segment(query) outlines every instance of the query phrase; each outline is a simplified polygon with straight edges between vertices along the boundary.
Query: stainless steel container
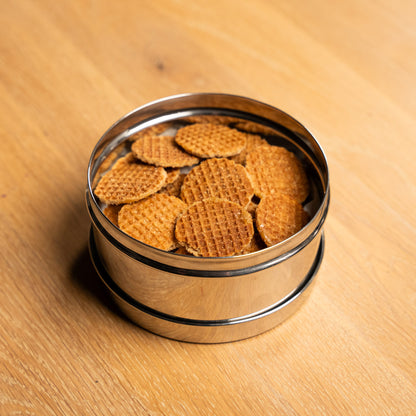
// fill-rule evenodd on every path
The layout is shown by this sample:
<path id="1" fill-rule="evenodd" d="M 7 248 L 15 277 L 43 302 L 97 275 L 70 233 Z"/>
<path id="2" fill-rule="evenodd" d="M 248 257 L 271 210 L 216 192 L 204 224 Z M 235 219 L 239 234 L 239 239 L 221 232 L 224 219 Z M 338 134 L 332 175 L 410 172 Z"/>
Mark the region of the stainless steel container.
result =
<path id="1" fill-rule="evenodd" d="M 233 341 L 259 334 L 279 324 L 297 310 L 310 292 L 323 255 L 324 248 L 323 227 L 329 204 L 329 180 L 327 163 L 322 149 L 307 129 L 287 114 L 271 106 L 245 97 L 222 94 L 203 93 L 178 95 L 153 102 L 133 111 L 115 123 L 102 137 L 93 151 L 88 168 L 88 183 L 86 191 L 87 206 L 91 219 L 90 252 L 97 271 L 123 311 L 137 324 L 159 335 L 184 341 L 209 343 Z M 174 126 L 200 116 L 228 116 L 235 127 L 259 131 L 272 144 L 285 146 L 301 159 L 310 179 L 312 191 L 304 206 L 311 218 L 308 224 L 296 234 L 279 244 L 250 254 L 218 258 L 201 258 L 162 251 L 131 238 L 110 222 L 103 213 L 101 205 L 93 193 L 93 188 L 100 175 L 118 155 L 122 155 L 132 134 L 162 123 Z"/>

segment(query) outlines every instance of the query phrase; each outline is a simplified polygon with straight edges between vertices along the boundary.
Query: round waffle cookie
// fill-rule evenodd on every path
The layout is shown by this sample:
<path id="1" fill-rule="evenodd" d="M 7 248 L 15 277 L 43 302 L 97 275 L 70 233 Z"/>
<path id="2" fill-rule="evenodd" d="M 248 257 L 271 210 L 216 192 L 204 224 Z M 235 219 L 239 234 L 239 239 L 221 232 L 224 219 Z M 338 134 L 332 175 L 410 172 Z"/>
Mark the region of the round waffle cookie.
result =
<path id="1" fill-rule="evenodd" d="M 176 219 L 186 207 L 186 204 L 178 198 L 162 194 L 156 194 L 133 204 L 124 205 L 121 209 L 118 216 L 118 224 L 120 229 L 132 237 L 142 242 L 157 248 L 168 251 L 175 249 L 177 245 L 174 235 L 174 230 Z"/>
<path id="2" fill-rule="evenodd" d="M 306 223 L 307 215 L 300 203 L 290 197 L 283 194 L 266 195 L 260 202 L 256 210 L 255 220 L 257 229 L 261 237 L 267 246 L 271 246 L 280 242 L 288 238 L 300 230 Z"/>
<path id="3" fill-rule="evenodd" d="M 241 165 L 237 164 L 233 161 L 226 158 L 214 158 L 205 160 L 191 170 L 185 178 L 181 190 L 181 198 L 188 204 L 212 197 L 223 198 L 237 203 L 246 208 L 250 202 L 254 194 L 253 186 L 245 168 Z"/>
<path id="4" fill-rule="evenodd" d="M 236 203 L 227 200 L 216 198 L 210 198 L 205 200 L 196 202 L 188 207 L 178 219 L 176 223 L 175 232 L 176 239 L 182 245 L 191 253 L 197 256 L 208 257 L 216 257 L 231 256 L 241 252 L 250 243 L 254 233 L 254 229 L 251 216 L 246 210 Z"/>
<path id="5" fill-rule="evenodd" d="M 94 188 L 97 184 L 101 175 L 109 169 L 114 164 L 118 162 L 116 161 L 120 158 L 124 151 L 124 144 L 118 146 L 112 151 L 108 154 L 98 168 L 95 176 L 93 182 L 93 186 Z"/>
<path id="6" fill-rule="evenodd" d="M 135 157 L 147 163 L 165 167 L 180 167 L 191 166 L 199 162 L 200 159 L 186 152 L 176 144 L 174 136 L 161 136 L 149 135 L 141 138 L 133 143 L 131 149 Z"/>
<path id="7" fill-rule="evenodd" d="M 293 198 L 299 202 L 303 202 L 307 197 L 309 193 L 309 182 L 303 167 L 300 161 L 293 153 L 282 147 L 266 145 L 263 145 L 256 148 L 247 155 L 246 168 L 253 182 L 255 195 L 261 198 L 267 195 L 271 195 L 277 193 L 283 193 Z"/>
<path id="8" fill-rule="evenodd" d="M 158 191 L 165 183 L 167 174 L 163 167 L 158 167 L 137 162 L 130 153 L 127 156 L 118 160 L 114 165 L 112 169 L 102 176 L 94 191 L 95 194 L 102 202 L 113 205 L 136 202 Z"/>
<path id="9" fill-rule="evenodd" d="M 223 157 L 233 156 L 239 153 L 245 148 L 247 139 L 246 134 L 223 125 L 210 123 L 196 123 L 178 129 L 175 137 L 176 143 L 182 147 L 186 151 L 191 154 L 202 158 Z"/>

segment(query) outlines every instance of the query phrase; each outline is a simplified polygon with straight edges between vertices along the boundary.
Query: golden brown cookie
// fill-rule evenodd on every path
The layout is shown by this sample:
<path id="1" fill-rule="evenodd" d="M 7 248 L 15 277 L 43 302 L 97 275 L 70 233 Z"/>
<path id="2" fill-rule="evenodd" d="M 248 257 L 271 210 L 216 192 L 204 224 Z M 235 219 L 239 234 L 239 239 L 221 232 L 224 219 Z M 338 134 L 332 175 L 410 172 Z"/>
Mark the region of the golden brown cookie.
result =
<path id="1" fill-rule="evenodd" d="M 175 182 L 179 177 L 181 173 L 180 169 L 178 168 L 165 168 L 165 170 L 167 173 L 167 177 L 165 183 L 165 185 L 171 184 Z"/>
<path id="2" fill-rule="evenodd" d="M 134 156 L 133 153 L 130 152 L 125 155 L 117 159 L 111 169 L 116 169 L 120 166 L 139 162 Z"/>
<path id="3" fill-rule="evenodd" d="M 143 137 L 145 137 L 149 135 L 159 135 L 165 132 L 171 127 L 173 126 L 173 122 L 163 122 L 165 123 L 160 123 L 146 128 L 130 136 L 128 139 L 133 142 Z"/>
<path id="4" fill-rule="evenodd" d="M 304 169 L 300 161 L 293 153 L 282 147 L 266 145 L 263 145 L 256 148 L 247 155 L 246 164 L 246 168 L 252 180 L 255 194 L 261 198 L 267 195 L 272 195 L 276 193 L 283 193 L 295 199 L 299 202 L 303 202 L 307 197 L 309 193 L 309 182 Z"/>
<path id="5" fill-rule="evenodd" d="M 254 230 L 251 215 L 243 208 L 238 204 L 227 200 L 216 198 L 212 198 L 196 202 L 188 207 L 178 219 L 176 223 L 175 232 L 176 239 L 182 245 L 191 253 L 197 256 L 208 257 L 216 257 L 231 256 L 242 251 L 250 242 L 253 236 Z"/>
<path id="6" fill-rule="evenodd" d="M 226 157 L 235 155 L 239 153 L 245 148 L 247 139 L 245 134 L 236 130 L 223 125 L 208 123 L 198 123 L 179 128 L 175 137 L 176 143 L 189 153 L 198 157 L 204 158 L 221 157 Z"/>
<path id="7" fill-rule="evenodd" d="M 158 166 L 167 167 L 179 167 L 191 166 L 199 162 L 199 158 L 192 155 L 186 152 L 176 144 L 174 136 L 161 136 L 149 135 L 141 138 L 133 143 L 131 149 L 136 158 L 137 158 L 144 162 Z"/>
<path id="8" fill-rule="evenodd" d="M 125 145 L 124 143 L 119 145 L 107 155 L 98 168 L 95 176 L 93 182 L 93 189 L 97 184 L 98 182 L 100 177 L 108 170 L 112 167 L 113 163 L 117 161 L 120 156 L 125 150 Z"/>
<path id="9" fill-rule="evenodd" d="M 215 124 L 228 125 L 235 122 L 238 122 L 240 119 L 234 117 L 221 115 L 210 114 L 208 115 L 201 115 L 189 116 L 184 119 L 184 121 L 195 124 L 196 123 L 208 123 Z"/>
<path id="10" fill-rule="evenodd" d="M 103 212 L 106 217 L 115 225 L 118 226 L 118 214 L 123 205 L 108 205 L 104 208 Z"/>
<path id="11" fill-rule="evenodd" d="M 299 231 L 305 224 L 305 212 L 301 204 L 295 200 L 283 194 L 266 195 L 260 202 L 256 211 L 256 227 L 262 239 L 268 247 L 280 242 L 288 238 Z"/>
<path id="12" fill-rule="evenodd" d="M 259 135 L 251 134 L 247 134 L 247 140 L 245 149 L 244 149 L 238 154 L 234 156 L 231 156 L 230 159 L 237 163 L 244 165 L 245 165 L 247 155 L 257 147 L 262 145 L 266 145 L 269 143 Z"/>
<path id="13" fill-rule="evenodd" d="M 241 255 L 245 254 L 249 254 L 260 250 L 266 248 L 266 246 L 264 242 L 258 232 L 255 231 L 253 236 L 249 244 L 239 253 L 237 253 Z"/>
<path id="14" fill-rule="evenodd" d="M 181 197 L 188 205 L 196 201 L 214 197 L 226 199 L 237 203 L 246 208 L 253 197 L 254 191 L 251 181 L 244 167 L 226 158 L 214 158 L 205 160 L 191 170 L 185 178 L 181 190 Z"/>
<path id="15" fill-rule="evenodd" d="M 185 247 L 181 246 L 173 252 L 176 254 L 185 255 L 191 256 L 189 255 L 193 256 L 193 254 L 187 251 Z"/>
<path id="16" fill-rule="evenodd" d="M 162 194 L 156 194 L 133 204 L 124 205 L 119 212 L 118 219 L 119 228 L 127 234 L 136 239 L 142 242 L 162 250 L 170 251 L 177 247 L 177 244 L 174 235 L 174 230 L 176 219 L 186 207 L 186 204 L 178 198 Z"/>
<path id="17" fill-rule="evenodd" d="M 180 174 L 175 181 L 172 182 L 165 185 L 165 186 L 158 192 L 173 196 L 180 197 L 181 188 L 186 174 Z"/>
<path id="18" fill-rule="evenodd" d="M 258 204 L 252 200 L 251 200 L 248 205 L 246 209 L 251 214 L 254 219 L 255 215 L 255 214 Z"/>
<path id="19" fill-rule="evenodd" d="M 274 135 L 276 134 L 276 130 L 258 123 L 251 121 L 241 121 L 237 123 L 232 126 L 237 129 L 242 130 L 249 133 L 265 135 Z"/>
<path id="20" fill-rule="evenodd" d="M 116 162 L 111 170 L 101 177 L 94 191 L 95 195 L 99 198 L 101 202 L 113 205 L 136 202 L 156 192 L 164 186 L 166 180 L 167 174 L 164 168 L 146 164 L 136 161 L 133 156 L 130 154 L 122 158 Z"/>

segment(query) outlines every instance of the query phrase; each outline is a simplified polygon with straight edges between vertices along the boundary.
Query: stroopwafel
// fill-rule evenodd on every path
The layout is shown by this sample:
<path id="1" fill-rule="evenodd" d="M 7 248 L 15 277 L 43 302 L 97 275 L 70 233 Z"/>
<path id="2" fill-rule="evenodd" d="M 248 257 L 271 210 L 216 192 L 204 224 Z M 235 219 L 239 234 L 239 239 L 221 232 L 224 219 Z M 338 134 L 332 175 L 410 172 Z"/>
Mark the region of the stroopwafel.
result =
<path id="1" fill-rule="evenodd" d="M 257 229 L 262 239 L 267 246 L 271 246 L 280 242 L 288 238 L 300 230 L 305 224 L 306 215 L 301 204 L 292 198 L 282 194 L 275 194 L 273 195 L 268 195 L 262 198 L 256 210 L 255 220 Z"/>
<path id="2" fill-rule="evenodd" d="M 167 174 L 163 167 L 158 167 L 146 164 L 136 161 L 132 155 L 128 155 L 120 159 L 114 164 L 113 168 L 101 177 L 94 191 L 95 195 L 99 198 L 101 202 L 113 205 L 136 202 L 158 191 L 164 184 L 166 180 Z"/>
<path id="3" fill-rule="evenodd" d="M 254 230 L 252 219 L 250 214 L 238 204 L 227 200 L 216 198 L 211 198 L 196 202 L 188 207 L 179 217 L 176 223 L 175 232 L 176 239 L 182 245 L 191 253 L 197 256 L 208 257 L 216 257 L 231 256 L 242 251 L 250 242 L 253 236 Z"/>
<path id="4" fill-rule="evenodd" d="M 255 194 L 260 198 L 277 193 L 283 193 L 295 199 L 299 202 L 303 202 L 307 197 L 309 193 L 309 182 L 304 169 L 300 161 L 295 154 L 282 147 L 266 145 L 263 145 L 256 148 L 247 155 L 246 164 L 246 168 L 252 180 Z"/>
<path id="5" fill-rule="evenodd" d="M 179 128 L 175 137 L 176 143 L 189 153 L 201 158 L 224 157 L 232 156 L 238 154 L 245 148 L 247 139 L 246 134 L 223 125 L 210 123 L 198 123 Z"/>
<path id="6" fill-rule="evenodd" d="M 188 204 L 212 197 L 227 199 L 234 202 L 239 203 L 242 207 L 246 208 L 253 197 L 254 192 L 252 184 L 246 169 L 241 165 L 234 162 L 226 158 L 213 158 L 205 160 L 191 170 L 185 178 L 181 190 L 181 198 Z"/>
<path id="7" fill-rule="evenodd" d="M 174 235 L 174 229 L 176 220 L 178 216 L 187 207 L 185 203 L 178 198 L 159 193 L 151 196 L 136 203 L 124 205 L 121 209 L 118 216 L 118 224 L 120 229 L 132 237 L 142 242 L 157 248 L 168 251 L 173 250 L 177 245 Z"/>
<path id="8" fill-rule="evenodd" d="M 199 158 L 186 152 L 176 144 L 174 136 L 162 136 L 148 135 L 136 140 L 132 145 L 131 149 L 136 158 L 137 158 L 144 162 L 158 166 L 167 167 L 179 167 L 191 166 L 199 162 Z"/>

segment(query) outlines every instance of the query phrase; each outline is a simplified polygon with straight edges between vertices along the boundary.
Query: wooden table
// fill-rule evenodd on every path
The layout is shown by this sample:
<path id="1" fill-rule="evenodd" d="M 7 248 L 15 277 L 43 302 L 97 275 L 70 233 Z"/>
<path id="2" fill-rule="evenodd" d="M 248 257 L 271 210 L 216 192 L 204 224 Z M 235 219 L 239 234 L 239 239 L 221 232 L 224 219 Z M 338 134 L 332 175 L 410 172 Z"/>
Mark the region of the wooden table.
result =
<path id="1" fill-rule="evenodd" d="M 164 1 L 149 2 L 19 0 L 3 2 L 0 18 L 1 176 L 0 415 L 416 415 L 416 183 L 415 179 L 416 137 L 416 7 L 414 1 L 322 1 L 216 1 L 206 2 Z M 252 97 L 283 109 L 309 127 L 325 150 L 330 168 L 332 202 L 325 227 L 326 251 L 316 286 L 304 307 L 282 325 L 260 336 L 234 343 L 211 345 L 188 344 L 165 339 L 142 330 L 120 314 L 92 268 L 87 249 L 89 221 L 84 201 L 87 164 L 92 150 L 102 133 L 123 114 L 152 100 L 177 93 L 203 91 L 231 93 Z"/>

